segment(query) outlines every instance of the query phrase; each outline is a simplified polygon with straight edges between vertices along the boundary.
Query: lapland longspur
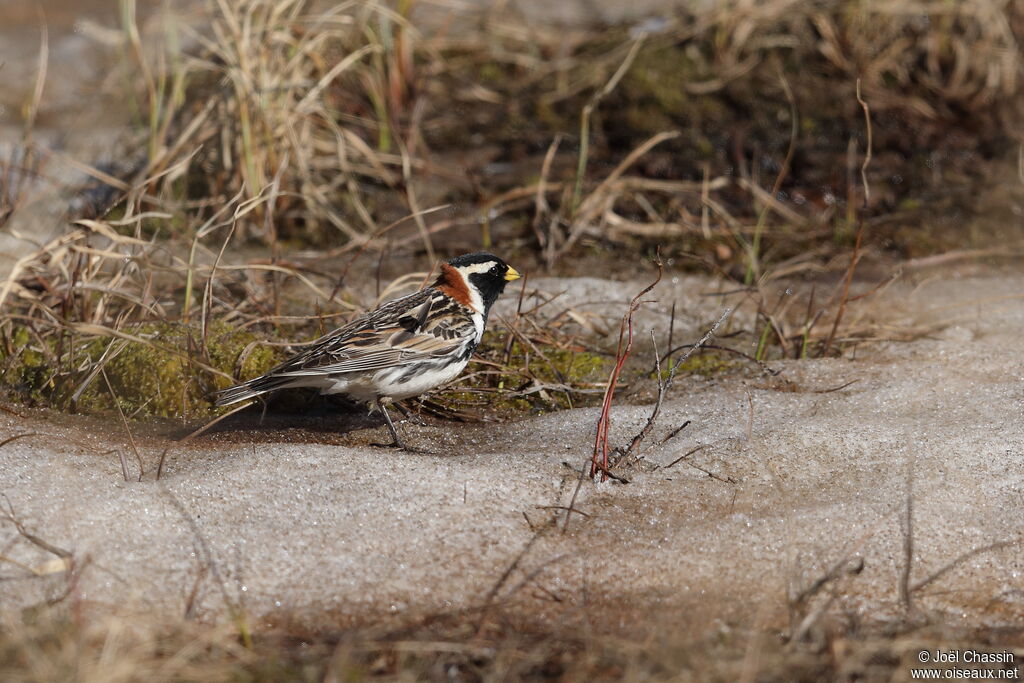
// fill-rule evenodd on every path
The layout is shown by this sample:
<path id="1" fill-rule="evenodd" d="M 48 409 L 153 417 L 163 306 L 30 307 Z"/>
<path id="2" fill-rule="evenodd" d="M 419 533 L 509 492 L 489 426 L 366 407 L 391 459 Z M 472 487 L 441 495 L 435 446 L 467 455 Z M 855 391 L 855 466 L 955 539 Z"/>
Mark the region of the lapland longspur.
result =
<path id="1" fill-rule="evenodd" d="M 386 407 L 388 402 L 418 396 L 457 377 L 465 367 L 482 337 L 490 308 L 510 282 L 521 277 L 517 271 L 492 254 L 482 252 L 457 257 L 442 265 L 440 274 L 431 286 L 410 295 L 389 301 L 314 342 L 305 350 L 262 375 L 219 393 L 217 405 L 229 405 L 282 388 L 299 387 L 319 388 L 321 394 L 344 394 L 355 400 L 367 402 L 381 411 L 396 446 L 404 448 Z"/>

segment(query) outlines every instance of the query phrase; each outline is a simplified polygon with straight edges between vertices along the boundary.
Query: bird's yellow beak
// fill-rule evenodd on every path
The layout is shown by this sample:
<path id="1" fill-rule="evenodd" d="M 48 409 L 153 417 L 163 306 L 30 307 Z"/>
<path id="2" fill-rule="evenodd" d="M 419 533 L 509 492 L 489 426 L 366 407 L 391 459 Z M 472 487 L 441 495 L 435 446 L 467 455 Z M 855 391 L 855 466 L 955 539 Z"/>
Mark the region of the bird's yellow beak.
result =
<path id="1" fill-rule="evenodd" d="M 510 282 L 520 278 L 521 277 L 520 273 L 510 266 L 509 266 L 506 273 L 504 277 L 505 280 Z"/>

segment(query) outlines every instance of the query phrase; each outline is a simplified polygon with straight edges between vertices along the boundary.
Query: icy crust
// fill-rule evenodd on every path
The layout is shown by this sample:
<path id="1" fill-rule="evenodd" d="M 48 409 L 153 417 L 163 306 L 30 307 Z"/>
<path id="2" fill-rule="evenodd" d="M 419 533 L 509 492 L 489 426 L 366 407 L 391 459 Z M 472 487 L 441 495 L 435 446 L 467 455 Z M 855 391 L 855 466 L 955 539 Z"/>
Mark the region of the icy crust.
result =
<path id="1" fill-rule="evenodd" d="M 82 570 L 76 597 L 113 605 L 135 603 L 151 610 L 222 617 L 240 606 L 256 617 L 281 613 L 311 619 L 447 611 L 509 600 L 537 612 L 625 602 L 638 611 L 684 609 L 710 624 L 715 619 L 753 619 L 763 603 L 765 618 L 784 619 L 788 598 L 845 558 L 858 570 L 839 579 L 837 608 L 871 620 L 898 613 L 897 586 L 905 552 L 901 524 L 909 481 L 913 496 L 913 586 L 969 551 L 1021 537 L 1024 436 L 1024 277 L 936 281 L 890 293 L 881 305 L 922 322 L 943 322 L 968 311 L 970 320 L 954 320 L 926 340 L 859 353 L 856 360 L 779 362 L 790 388 L 757 379 L 681 380 L 644 452 L 641 467 L 623 471 L 632 483 L 582 484 L 567 533 L 562 528 L 593 433 L 596 409 L 578 409 L 508 424 L 404 426 L 414 441 L 439 455 L 411 454 L 364 446 L 290 443 L 172 446 L 162 480 L 151 479 L 162 446 L 145 444 L 146 482 L 125 483 L 113 448 L 123 449 L 134 473 L 133 457 L 115 424 L 102 436 L 42 421 L 4 416 L 3 435 L 38 432 L 0 447 L 0 488 L 29 532 L 72 552 Z M 1021 548 L 1012 546 L 976 553 L 913 594 L 916 604 L 976 622 L 1001 623 L 1022 608 Z M 5 562 L 0 597 L 4 609 L 24 607 L 65 590 L 64 574 L 31 577 L 23 568 Z M 53 558 L 18 537 L 9 522 L 0 524 L 2 555 L 33 568 Z M 622 444 L 644 425 L 650 406 L 619 406 L 613 413 L 613 440 Z M 557 525 L 535 542 L 503 584 L 498 580 L 549 519 Z M 661 446 L 662 439 L 687 419 L 692 424 Z M 581 293 L 595 294 L 594 283 L 583 283 Z"/>

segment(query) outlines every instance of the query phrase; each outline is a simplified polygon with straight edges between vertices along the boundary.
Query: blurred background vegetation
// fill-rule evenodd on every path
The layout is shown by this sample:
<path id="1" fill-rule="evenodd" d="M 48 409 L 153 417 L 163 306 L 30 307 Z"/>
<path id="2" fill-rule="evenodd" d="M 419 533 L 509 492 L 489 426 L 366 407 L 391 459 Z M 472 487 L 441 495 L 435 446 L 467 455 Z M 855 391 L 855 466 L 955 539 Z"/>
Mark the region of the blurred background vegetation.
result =
<path id="1" fill-rule="evenodd" d="M 935 3 L 772 0 L 657 5 L 644 15 L 609 24 L 595 11 L 563 24 L 528 4 L 498 3 L 455 10 L 441 3 L 379 0 L 320 4 L 307 0 L 238 0 L 159 6 L 121 0 L 104 37 L 114 55 L 103 96 L 128 120 L 110 158 L 77 160 L 88 181 L 70 189 L 69 209 L 8 271 L 0 293 L 3 384 L 20 399 L 73 410 L 110 410 L 117 401 L 127 414 L 187 417 L 210 413 L 209 391 L 271 367 L 287 342 L 309 340 L 376 302 L 422 284 L 437 259 L 482 248 L 494 250 L 532 275 L 601 273 L 623 280 L 647 278 L 656 247 L 673 270 L 708 273 L 753 303 L 756 325 L 730 331 L 748 340 L 755 360 L 839 355 L 853 343 L 894 335 L 848 315 L 846 305 L 885 283 L 900 269 L 930 258 L 1000 258 L 1019 254 L 1022 186 L 1021 3 L 992 0 Z M 566 407 L 586 398 L 613 341 L 587 326 L 522 315 L 522 294 L 515 321 L 496 321 L 505 341 L 486 346 L 465 391 L 518 387 L 532 410 Z M 43 37 L 35 82 L 24 83 L 21 111 L 0 169 L 0 223 L 11 233 L 56 153 L 35 130 L 49 71 L 62 68 Z M 783 305 L 776 290 L 795 292 Z"/>

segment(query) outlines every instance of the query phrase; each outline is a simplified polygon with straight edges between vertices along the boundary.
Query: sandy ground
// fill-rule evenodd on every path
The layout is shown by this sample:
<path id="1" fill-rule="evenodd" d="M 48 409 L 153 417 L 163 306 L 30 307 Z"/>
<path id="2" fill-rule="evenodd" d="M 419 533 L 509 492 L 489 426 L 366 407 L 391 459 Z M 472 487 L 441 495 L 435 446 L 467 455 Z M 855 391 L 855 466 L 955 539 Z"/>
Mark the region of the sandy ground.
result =
<path id="1" fill-rule="evenodd" d="M 854 359 L 779 362 L 780 377 L 747 374 L 712 379 L 690 378 L 678 384 L 644 454 L 645 466 L 621 471 L 631 483 L 583 483 L 567 533 L 560 527 L 591 445 L 596 409 L 581 409 L 499 424 L 404 424 L 411 441 L 438 454 L 410 454 L 361 444 L 383 437 L 383 430 L 369 422 L 348 433 L 321 417 L 312 428 L 222 432 L 187 446 L 171 445 L 160 482 L 152 476 L 165 441 L 141 438 L 145 480 L 125 483 L 116 451 L 124 453 L 133 476 L 139 471 L 119 424 L 52 418 L 3 416 L 0 437 L 33 434 L 0 446 L 0 489 L 29 531 L 86 561 L 75 589 L 78 597 L 106 605 L 136 605 L 156 613 L 225 615 L 230 603 L 257 617 L 295 619 L 325 626 L 364 618 L 477 608 L 494 600 L 545 618 L 573 620 L 607 609 L 627 628 L 635 615 L 661 614 L 701 631 L 736 623 L 785 624 L 788 593 L 806 586 L 838 562 L 863 570 L 838 580 L 834 610 L 870 622 L 898 613 L 897 588 L 903 560 L 902 523 L 909 481 L 913 503 L 913 586 L 968 552 L 996 542 L 1019 539 L 1024 481 L 1019 464 L 1024 448 L 1024 278 L 1017 276 L 961 277 L 947 273 L 894 286 L 878 304 L 891 321 L 942 325 L 929 339 L 861 348 Z M 1018 623 L 1024 604 L 1019 545 L 975 554 L 912 595 L 919 608 L 972 624 Z M 18 608 L 65 590 L 65 573 L 38 578 L 9 563 L 0 565 L 0 605 Z M 715 284 L 688 277 L 667 288 L 640 326 L 665 334 L 663 311 L 675 293 L 697 319 L 713 319 L 717 301 L 695 296 Z M 51 557 L 19 537 L 9 523 L 0 525 L 0 556 L 40 568 Z M 633 290 L 613 283 L 548 280 L 547 287 L 563 286 L 567 301 L 584 306 L 602 289 L 608 301 Z M 620 406 L 613 411 L 613 439 L 622 443 L 642 426 L 650 406 Z M 692 424 L 665 444 L 658 443 L 687 419 Z M 704 448 L 669 468 L 671 463 L 700 445 Z M 560 526 L 537 534 L 549 518 Z"/>
<path id="2" fill-rule="evenodd" d="M 217 618 L 239 605 L 255 617 L 297 619 L 318 625 L 510 603 L 529 614 L 570 623 L 602 613 L 603 623 L 630 628 L 640 616 L 661 615 L 699 633 L 739 624 L 784 625 L 788 598 L 836 565 L 863 570 L 839 578 L 833 612 L 868 622 L 895 615 L 905 539 L 900 527 L 909 488 L 913 499 L 913 586 L 970 551 L 1020 537 L 1024 411 L 1024 276 L 971 277 L 947 272 L 895 285 L 874 308 L 896 325 L 938 325 L 938 331 L 922 341 L 864 346 L 853 359 L 774 363 L 780 377 L 744 374 L 678 382 L 639 466 L 622 472 L 631 483 L 582 484 L 567 532 L 563 520 L 592 441 L 596 409 L 583 409 L 500 424 L 405 424 L 410 440 L 438 454 L 410 454 L 364 445 L 383 436 L 382 428 L 315 418 L 293 428 L 226 431 L 184 446 L 140 435 L 144 481 L 125 483 L 118 451 L 134 476 L 139 468 L 120 424 L 42 415 L 0 415 L 0 490 L 27 531 L 70 552 L 80 573 L 73 591 L 82 600 L 179 616 L 188 610 Z M 105 162 L 129 115 L 111 104 L 101 85 L 111 59 L 100 29 L 117 25 L 107 2 L 49 3 L 50 73 L 35 137 L 48 149 L 92 163 Z M 912 594 L 917 606 L 969 624 L 1019 624 L 1024 603 L 1019 544 L 972 555 Z M 38 46 L 37 14 L 27 3 L 7 3 L 20 11 L 0 24 L 0 78 L 20 86 L 0 93 L 0 150 L 9 151 L 21 140 L 20 113 L 32 90 Z M 0 524 L 0 609 L 20 608 L 64 593 L 68 575 L 6 522 Z M 54 158 L 13 226 L 0 238 L 0 269 L 60 227 L 71 188 L 83 174 Z M 661 303 L 640 314 L 638 339 L 655 329 L 665 338 L 668 301 L 680 301 L 680 327 L 695 337 L 721 311 L 718 299 L 696 296 L 719 285 L 685 277 L 662 290 Z M 538 20 L 569 23 L 585 18 L 649 22 L 665 1 L 531 3 L 516 6 Z M 582 279 L 539 283 L 564 293 L 563 303 L 616 319 L 635 286 Z M 619 406 L 613 414 L 613 439 L 623 443 L 643 425 L 650 406 Z M 163 477 L 155 482 L 156 463 L 167 447 Z M 660 442 L 686 420 L 692 423 L 676 437 Z"/>

